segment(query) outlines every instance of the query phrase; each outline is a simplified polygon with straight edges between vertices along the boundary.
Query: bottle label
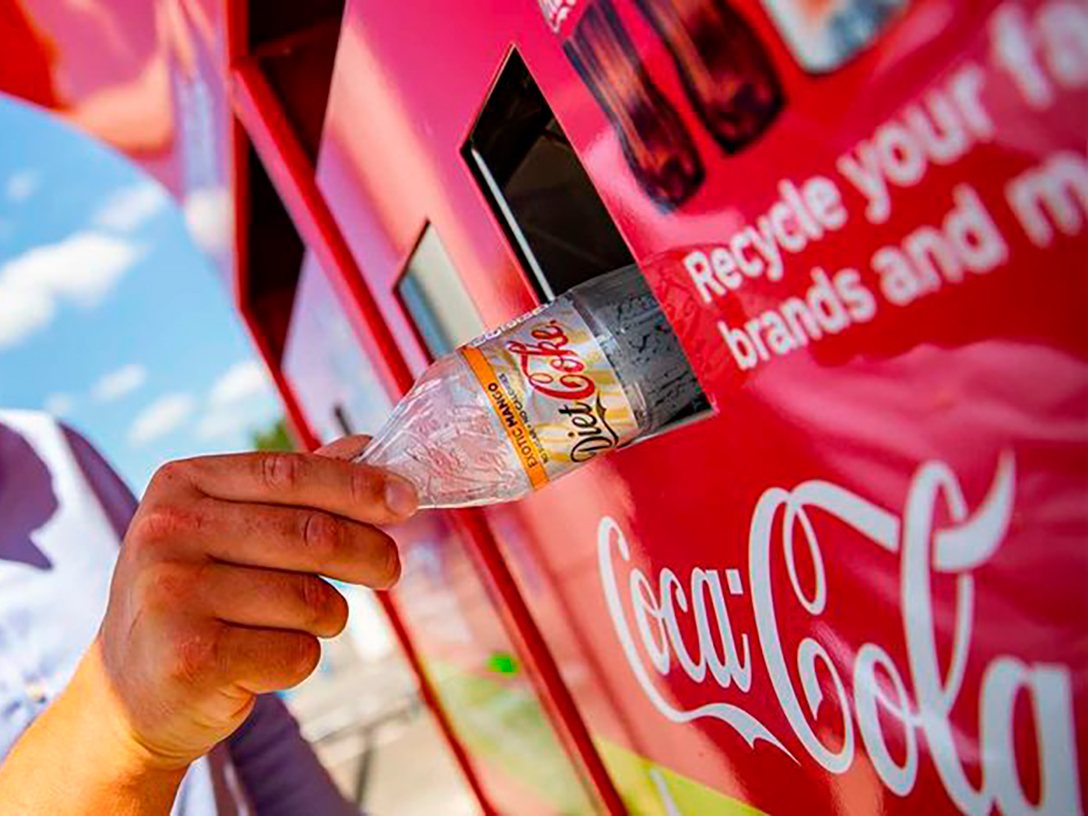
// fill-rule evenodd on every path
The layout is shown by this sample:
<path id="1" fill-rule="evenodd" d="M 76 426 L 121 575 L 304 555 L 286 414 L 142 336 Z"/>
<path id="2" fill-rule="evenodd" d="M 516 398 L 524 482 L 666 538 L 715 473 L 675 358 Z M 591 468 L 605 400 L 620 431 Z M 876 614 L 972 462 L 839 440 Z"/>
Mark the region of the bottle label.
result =
<path id="1" fill-rule="evenodd" d="M 534 489 L 597 456 L 632 440 L 639 432 L 636 417 L 616 373 L 588 326 L 569 301 L 560 300 L 516 323 L 500 335 L 460 349 L 461 354 L 483 388 Z"/>

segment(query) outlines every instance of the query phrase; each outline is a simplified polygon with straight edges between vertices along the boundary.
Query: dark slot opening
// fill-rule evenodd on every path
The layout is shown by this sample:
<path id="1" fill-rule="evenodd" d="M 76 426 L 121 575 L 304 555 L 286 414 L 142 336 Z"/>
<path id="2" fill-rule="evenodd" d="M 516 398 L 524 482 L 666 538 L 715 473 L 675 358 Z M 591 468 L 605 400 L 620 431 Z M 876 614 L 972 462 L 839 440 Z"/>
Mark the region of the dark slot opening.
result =
<path id="1" fill-rule="evenodd" d="M 345 7 L 344 0 L 268 0 L 249 0 L 247 17 L 249 49 L 253 52 L 270 43 L 334 19 L 339 23 Z"/>
<path id="2" fill-rule="evenodd" d="M 245 277 L 246 289 L 242 294 L 276 361 L 281 360 L 305 248 L 304 244 L 255 150 L 250 144 L 247 157 L 248 211 L 241 216 L 246 218 L 247 273 Z"/>
<path id="3" fill-rule="evenodd" d="M 513 50 L 496 82 L 462 152 L 542 299 L 549 300 L 581 282 L 634 262 L 632 257 L 580 161 L 519 54 Z"/>
<path id="4" fill-rule="evenodd" d="M 250 4 L 249 35 L 250 51 L 278 98 L 289 121 L 312 160 L 316 162 L 334 65 L 344 7 L 344 0 L 309 0 L 303 3 L 280 0 L 262 0 Z"/>
<path id="5" fill-rule="evenodd" d="M 249 59 L 255 62 L 272 88 L 294 134 L 316 165 L 335 58 L 345 0 L 249 0 L 247 14 Z M 306 248 L 252 144 L 247 150 L 247 212 L 238 213 L 246 221 L 247 268 L 242 278 L 246 289 L 241 294 L 259 330 L 277 362 L 282 356 L 304 254 Z"/>

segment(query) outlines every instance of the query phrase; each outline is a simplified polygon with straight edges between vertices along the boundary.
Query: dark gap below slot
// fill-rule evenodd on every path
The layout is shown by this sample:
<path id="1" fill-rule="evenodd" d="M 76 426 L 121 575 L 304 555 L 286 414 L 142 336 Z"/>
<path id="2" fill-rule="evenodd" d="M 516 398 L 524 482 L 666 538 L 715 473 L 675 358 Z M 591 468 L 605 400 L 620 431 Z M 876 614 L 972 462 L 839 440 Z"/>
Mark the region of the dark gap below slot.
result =
<path id="1" fill-rule="evenodd" d="M 250 144 L 247 157 L 248 205 L 246 234 L 247 260 L 246 289 L 242 295 L 276 362 L 281 361 L 305 250 L 305 246 L 254 148 Z"/>
<path id="2" fill-rule="evenodd" d="M 261 70 L 277 96 L 290 124 L 306 151 L 312 164 L 316 164 L 332 78 L 340 30 L 340 21 L 337 17 L 261 46 L 252 53 Z"/>
<path id="3" fill-rule="evenodd" d="M 273 42 L 330 21 L 335 21 L 338 28 L 343 16 L 345 5 L 345 0 L 264 0 L 249 0 L 247 18 L 249 51 L 253 53 Z"/>

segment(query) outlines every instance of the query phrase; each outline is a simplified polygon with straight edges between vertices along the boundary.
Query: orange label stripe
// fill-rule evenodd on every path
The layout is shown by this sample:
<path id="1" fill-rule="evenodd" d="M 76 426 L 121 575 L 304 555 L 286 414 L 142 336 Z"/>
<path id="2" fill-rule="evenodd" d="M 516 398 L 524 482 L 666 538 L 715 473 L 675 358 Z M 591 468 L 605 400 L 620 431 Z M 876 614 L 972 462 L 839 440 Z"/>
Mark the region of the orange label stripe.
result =
<path id="1" fill-rule="evenodd" d="M 507 436 L 518 455 L 521 464 L 534 489 L 538 488 L 548 481 L 541 450 L 531 434 L 529 427 L 522 418 L 511 395 L 496 376 L 492 367 L 483 354 L 477 348 L 465 347 L 460 352 L 481 385 Z"/>

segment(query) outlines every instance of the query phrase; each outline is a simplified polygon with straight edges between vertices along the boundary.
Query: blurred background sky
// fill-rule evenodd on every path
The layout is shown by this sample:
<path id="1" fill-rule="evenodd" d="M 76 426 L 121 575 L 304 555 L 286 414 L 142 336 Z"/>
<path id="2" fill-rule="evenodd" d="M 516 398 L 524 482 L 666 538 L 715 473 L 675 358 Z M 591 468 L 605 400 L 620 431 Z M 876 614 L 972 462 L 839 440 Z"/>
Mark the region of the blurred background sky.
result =
<path id="1" fill-rule="evenodd" d="M 253 432 L 269 430 L 283 410 L 230 304 L 228 291 L 191 240 L 180 212 L 166 192 L 119 156 L 32 107 L 0 95 L 0 408 L 44 409 L 60 417 L 87 436 L 114 464 L 138 495 L 158 465 L 170 459 L 203 453 L 253 448 Z"/>

